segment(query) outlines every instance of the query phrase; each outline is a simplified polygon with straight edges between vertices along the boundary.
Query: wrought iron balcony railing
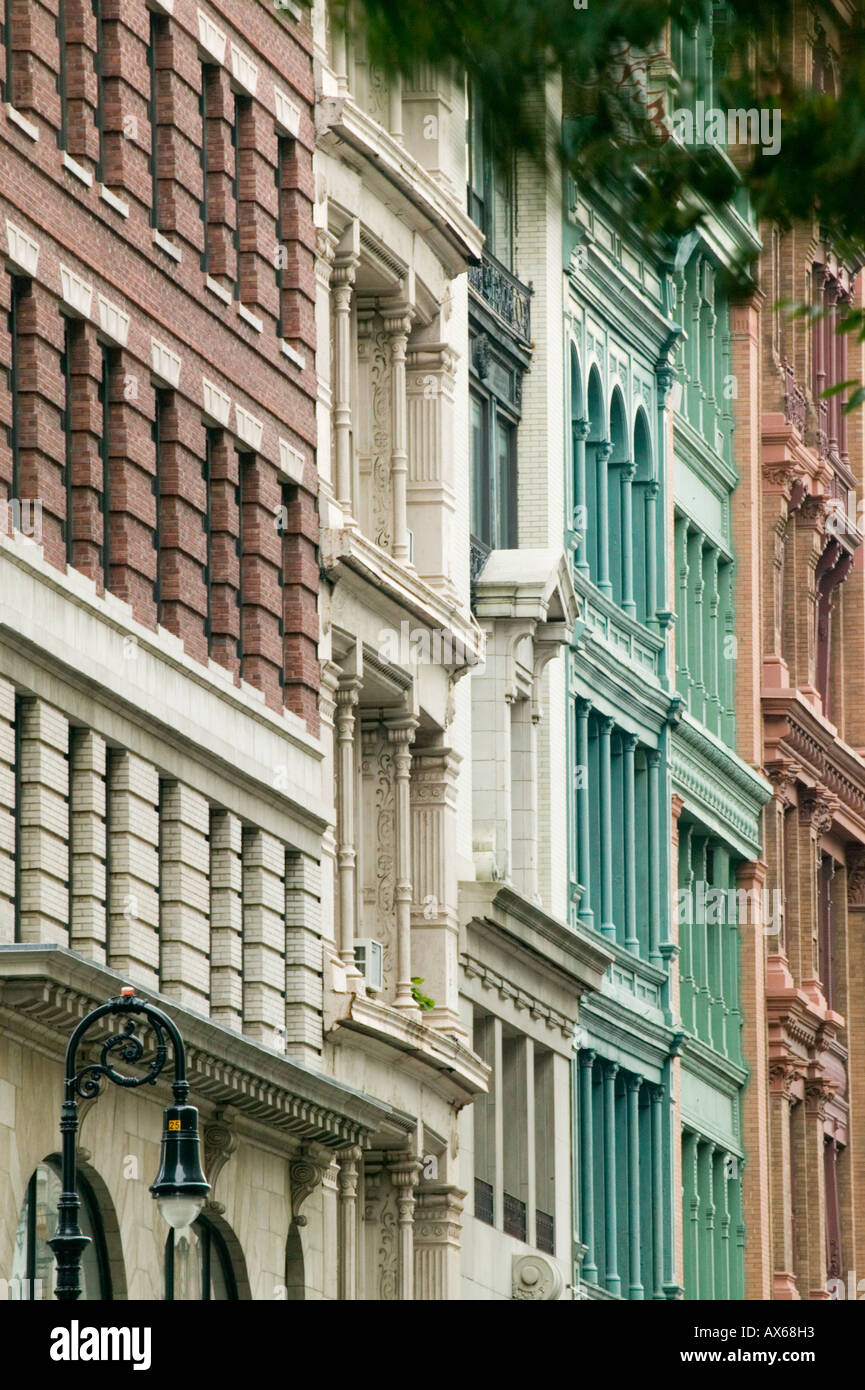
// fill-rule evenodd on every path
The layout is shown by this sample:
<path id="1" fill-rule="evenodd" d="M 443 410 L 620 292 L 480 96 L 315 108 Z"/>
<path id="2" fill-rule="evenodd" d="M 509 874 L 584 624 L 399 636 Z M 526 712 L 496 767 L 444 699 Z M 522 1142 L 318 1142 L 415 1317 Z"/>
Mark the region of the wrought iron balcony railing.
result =
<path id="1" fill-rule="evenodd" d="M 518 337 L 528 345 L 531 341 L 530 304 L 532 291 L 514 276 L 502 263 L 485 251 L 480 264 L 469 267 L 469 284 Z"/>

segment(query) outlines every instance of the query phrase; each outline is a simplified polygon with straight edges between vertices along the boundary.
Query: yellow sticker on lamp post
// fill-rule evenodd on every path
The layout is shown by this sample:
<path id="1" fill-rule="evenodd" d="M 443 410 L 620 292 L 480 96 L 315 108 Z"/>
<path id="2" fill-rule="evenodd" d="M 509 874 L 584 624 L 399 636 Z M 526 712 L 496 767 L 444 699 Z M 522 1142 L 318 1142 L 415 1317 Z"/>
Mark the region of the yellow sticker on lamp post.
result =
<path id="1" fill-rule="evenodd" d="M 169 1131 L 180 1131 L 181 1127 L 181 1120 L 178 1118 L 168 1120 L 168 1127 Z"/>

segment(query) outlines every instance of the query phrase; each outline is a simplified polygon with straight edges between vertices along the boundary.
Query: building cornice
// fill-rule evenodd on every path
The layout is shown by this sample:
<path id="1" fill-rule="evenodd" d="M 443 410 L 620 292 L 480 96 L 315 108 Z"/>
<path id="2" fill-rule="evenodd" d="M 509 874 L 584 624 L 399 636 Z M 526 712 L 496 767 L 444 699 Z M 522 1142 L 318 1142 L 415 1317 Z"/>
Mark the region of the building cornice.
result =
<path id="1" fill-rule="evenodd" d="M 239 1113 L 295 1139 L 314 1141 L 333 1148 L 357 1144 L 368 1146 L 372 1135 L 389 1119 L 390 1107 L 199 1015 L 157 992 L 148 990 L 143 993 L 173 1018 L 186 1044 L 187 1071 L 193 1104 L 207 1099 L 222 1108 L 232 1105 Z M 47 1051 L 57 1057 L 59 1070 L 71 1029 L 95 1006 L 118 995 L 128 979 L 56 945 L 0 945 L 0 1011 L 7 1036 L 23 1023 L 38 1029 Z"/>
<path id="2" fill-rule="evenodd" d="M 835 726 L 813 707 L 796 687 L 764 690 L 762 697 L 764 724 L 764 757 L 766 765 L 785 764 L 795 769 L 795 780 L 807 789 L 827 792 L 833 799 L 833 817 L 844 829 L 849 837 L 865 842 L 865 757 L 840 739 Z"/>
<path id="3" fill-rule="evenodd" d="M 473 616 L 463 611 L 428 585 L 413 571 L 398 563 L 354 526 L 339 529 L 325 528 L 321 534 L 322 566 L 333 580 L 339 580 L 341 572 L 352 572 L 377 590 L 377 608 L 382 594 L 427 627 L 449 634 L 457 651 L 465 655 L 465 665 L 476 665 L 484 656 L 484 636 Z"/>
<path id="4" fill-rule="evenodd" d="M 613 958 L 605 944 L 594 940 L 586 933 L 565 924 L 507 884 L 485 881 L 462 881 L 459 886 L 459 914 L 461 930 L 461 946 L 465 951 L 469 932 L 495 939 L 515 959 L 531 959 L 561 982 L 563 978 L 580 992 L 600 989 L 603 977 Z"/>
<path id="5" fill-rule="evenodd" d="M 752 860 L 760 857 L 760 811 L 773 795 L 771 784 L 742 760 L 716 737 L 685 712 L 672 734 L 670 760 L 674 788 L 689 805 L 698 807 L 701 817 L 726 835 L 736 837 L 738 850 Z"/>
<path id="6" fill-rule="evenodd" d="M 483 234 L 457 202 L 413 157 L 406 149 L 360 108 L 351 96 L 320 96 L 316 104 L 316 139 L 325 147 L 341 141 L 365 160 L 370 170 L 376 172 L 401 194 L 406 204 L 407 220 L 416 224 L 414 229 L 430 238 L 451 278 L 461 274 L 469 263 L 479 260 L 484 242 Z"/>
<path id="7" fill-rule="evenodd" d="M 337 1019 L 327 1038 L 336 1046 L 361 1037 L 369 1040 L 377 1052 L 381 1048 L 401 1054 L 404 1059 L 410 1059 L 426 1072 L 429 1083 L 458 1106 L 468 1103 L 478 1094 L 486 1092 L 489 1067 L 469 1048 L 456 1037 L 433 1028 L 367 996 L 356 993 L 349 996 L 347 1014 Z M 397 1060 L 391 1055 L 389 1064 L 394 1065 Z"/>

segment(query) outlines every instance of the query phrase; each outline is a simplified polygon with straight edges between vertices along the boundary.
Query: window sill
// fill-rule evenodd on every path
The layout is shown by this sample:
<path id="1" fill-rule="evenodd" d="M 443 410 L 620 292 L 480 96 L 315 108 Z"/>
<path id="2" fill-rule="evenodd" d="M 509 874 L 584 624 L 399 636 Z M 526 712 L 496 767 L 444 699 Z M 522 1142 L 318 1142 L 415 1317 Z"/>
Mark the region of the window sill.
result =
<path id="1" fill-rule="evenodd" d="M 128 218 L 130 213 L 129 205 L 103 185 L 100 188 L 100 196 L 107 204 L 110 207 L 125 218 Z"/>
<path id="2" fill-rule="evenodd" d="M 182 260 L 182 254 L 180 250 L 161 233 L 157 229 L 153 229 L 152 234 L 153 244 L 179 264 Z"/>
<path id="3" fill-rule="evenodd" d="M 243 304 L 238 302 L 238 315 L 257 332 L 262 334 L 264 325 L 262 320 L 254 314 Z"/>
<path id="4" fill-rule="evenodd" d="M 209 275 L 205 276 L 205 284 L 206 288 L 226 305 L 230 306 L 232 302 L 232 294 Z"/>
<path id="5" fill-rule="evenodd" d="M 22 114 L 11 104 L 7 102 L 6 107 L 7 116 L 10 121 L 17 126 L 32 140 L 38 141 L 40 134 L 39 128 Z"/>
<path id="6" fill-rule="evenodd" d="M 296 366 L 301 370 L 305 369 L 306 363 L 306 358 L 283 339 L 281 342 L 281 352 Z"/>
<path id="7" fill-rule="evenodd" d="M 82 166 L 65 151 L 61 152 L 62 167 L 88 187 L 92 187 L 93 183 L 93 176 L 87 169 Z"/>

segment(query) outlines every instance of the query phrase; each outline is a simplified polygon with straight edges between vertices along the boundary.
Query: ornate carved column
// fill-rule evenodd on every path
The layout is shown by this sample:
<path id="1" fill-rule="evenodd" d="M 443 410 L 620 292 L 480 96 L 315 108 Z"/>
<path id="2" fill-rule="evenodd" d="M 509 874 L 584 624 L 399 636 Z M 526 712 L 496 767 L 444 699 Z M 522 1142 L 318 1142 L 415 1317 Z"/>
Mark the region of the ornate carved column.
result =
<path id="1" fill-rule="evenodd" d="M 689 558 L 689 542 L 690 524 L 686 518 L 678 517 L 675 524 L 676 536 L 676 551 L 678 599 L 676 633 L 675 637 L 676 651 L 677 685 L 689 704 L 692 684 L 689 629 L 690 621 L 689 580 L 690 569 Z"/>
<path id="2" fill-rule="evenodd" d="M 459 1015 L 458 982 L 459 925 L 458 920 L 458 879 L 456 855 L 457 825 L 457 784 L 461 757 L 443 745 L 413 747 L 411 785 L 412 817 L 412 968 L 425 979 L 424 992 L 434 998 L 436 1006 L 427 1016 L 430 1023 L 464 1038 L 466 1029 Z"/>
<path id="3" fill-rule="evenodd" d="M 589 569 L 586 544 L 586 535 L 588 522 L 586 492 L 586 443 L 590 430 L 590 423 L 586 418 L 572 421 L 574 481 L 574 504 L 573 527 L 579 537 L 576 555 L 577 568 L 586 575 Z"/>
<path id="4" fill-rule="evenodd" d="M 578 850 L 578 872 L 582 893 L 579 905 L 579 919 L 582 925 L 589 928 L 593 927 L 594 919 L 592 904 L 592 865 L 590 811 L 590 791 L 588 781 L 589 737 L 589 719 L 592 708 L 591 702 L 579 696 L 575 702 L 577 729 L 577 767 L 575 771 L 577 778 L 576 795 Z"/>
<path id="5" fill-rule="evenodd" d="M 340 681 L 336 694 L 337 784 L 337 857 L 339 892 L 339 954 L 345 966 L 347 976 L 358 981 L 362 979 L 355 963 L 354 946 L 356 931 L 356 867 L 357 863 L 355 809 L 356 782 L 355 773 L 355 712 L 359 699 L 360 679 L 354 675 Z"/>
<path id="6" fill-rule="evenodd" d="M 399 1254 L 398 1295 L 400 1300 L 412 1300 L 414 1296 L 414 1217 L 421 1162 L 417 1156 L 405 1155 L 387 1165 L 396 1193 Z"/>
<path id="7" fill-rule="evenodd" d="M 798 1141 L 795 1157 L 797 1180 L 797 1213 L 801 1213 L 796 1230 L 797 1271 L 810 1300 L 828 1300 L 828 1249 L 824 1147 L 825 1137 L 826 1104 L 836 1089 L 819 1067 L 812 1063 L 805 1081 L 805 1097 L 801 1121 L 796 1137 Z"/>
<path id="8" fill-rule="evenodd" d="M 801 1077 L 793 1058 L 780 1058 L 772 1062 L 769 1071 L 769 1097 L 771 1121 L 771 1158 L 774 1193 L 772 1229 L 773 1253 L 773 1273 L 772 1298 L 784 1300 L 798 1300 L 800 1296 L 796 1281 L 792 1217 L 793 1208 L 791 1138 L 791 1108 L 795 1101 L 794 1088 Z"/>
<path id="9" fill-rule="evenodd" d="M 612 590 L 609 574 L 609 507 L 608 498 L 609 476 L 609 462 L 613 449 L 612 441 L 602 441 L 595 446 L 595 463 L 597 471 L 597 514 L 595 521 L 598 533 L 598 565 L 597 586 L 602 593 L 611 596 Z"/>
<path id="10" fill-rule="evenodd" d="M 587 1249 L 582 1264 L 582 1278 L 587 1282 L 595 1284 L 599 1278 L 596 1256 L 594 1188 L 593 1095 L 593 1071 L 596 1055 L 590 1048 L 580 1052 L 579 1061 L 580 1087 L 580 1166 L 582 1219 L 580 1226 L 580 1239 Z"/>
<path id="11" fill-rule="evenodd" d="M 417 1193 L 414 1226 L 415 1281 L 414 1294 L 415 1300 L 445 1301 L 457 1299 L 461 1296 L 460 1277 L 460 1219 L 466 1194 L 463 1190 L 447 1184 L 424 1183 Z"/>
<path id="12" fill-rule="evenodd" d="M 625 733 L 622 740 L 623 752 L 624 811 L 623 819 L 624 845 L 625 947 L 636 955 L 640 955 L 640 943 L 637 933 L 636 852 L 635 775 L 635 754 L 638 742 L 637 735 Z"/>
<path id="13" fill-rule="evenodd" d="M 644 1288 L 641 1275 L 640 1222 L 640 1191 L 639 1108 L 639 1100 L 642 1077 L 631 1075 L 627 1077 L 628 1149 L 628 1199 L 629 1221 L 629 1299 L 641 1301 L 644 1297 Z"/>
<path id="14" fill-rule="evenodd" d="M 338 1187 L 339 1218 L 338 1225 L 339 1299 L 344 1300 L 356 1300 L 358 1296 L 358 1188 L 362 1149 L 358 1146 L 352 1146 L 338 1151 L 339 1172 Z"/>
<path id="15" fill-rule="evenodd" d="M 657 479 L 652 479 L 647 484 L 645 496 L 645 538 L 646 560 L 646 623 L 653 632 L 658 630 L 657 610 L 658 606 L 657 561 L 657 503 L 660 489 L 660 485 Z"/>
<path id="16" fill-rule="evenodd" d="M 355 255 L 336 255 L 331 278 L 335 317 L 335 369 L 333 415 L 335 452 L 336 494 L 347 524 L 352 519 L 352 465 L 351 442 L 352 419 L 351 392 L 352 362 L 351 357 L 351 301 L 358 259 Z"/>
<path id="17" fill-rule="evenodd" d="M 696 1133 L 689 1131 L 683 1137 L 682 1179 L 683 1187 L 683 1207 L 684 1279 L 685 1287 L 693 1291 L 693 1297 L 699 1298 L 702 1292 L 700 1250 L 700 1200 L 698 1174 L 699 1139 Z"/>
<path id="18" fill-rule="evenodd" d="M 636 615 L 633 587 L 633 481 L 636 470 L 636 462 L 628 461 L 622 466 L 621 481 L 621 540 L 623 564 L 622 606 L 623 611 L 632 616 Z"/>
<path id="19" fill-rule="evenodd" d="M 612 916 L 613 904 L 612 824 L 611 753 L 611 737 L 615 721 L 607 715 L 599 720 L 600 806 L 600 889 L 601 931 L 609 940 L 616 940 L 616 927 Z"/>
<path id="20" fill-rule="evenodd" d="M 407 492 L 408 470 L 407 435 L 406 362 L 407 343 L 413 316 L 411 308 L 407 303 L 383 308 L 384 327 L 390 343 L 391 369 L 391 479 L 393 512 L 392 535 L 392 558 L 406 564 L 410 560 L 407 518 Z"/>
<path id="21" fill-rule="evenodd" d="M 649 939 L 648 946 L 650 963 L 658 968 L 663 968 L 663 959 L 660 949 L 661 919 L 660 886 L 660 870 L 663 848 L 661 841 L 660 818 L 660 750 L 650 749 L 646 754 L 648 773 L 648 831 L 649 853 Z"/>
<path id="22" fill-rule="evenodd" d="M 606 1271 L 605 1284 L 608 1292 L 617 1296 L 621 1295 L 621 1280 L 618 1270 L 617 1229 L 617 1179 L 615 1105 L 615 1086 L 619 1065 L 606 1060 L 603 1064 L 604 1105 L 605 1226 Z"/>
<path id="23" fill-rule="evenodd" d="M 389 742 L 394 746 L 394 773 L 396 862 L 395 905 L 397 944 L 397 973 L 394 1006 L 418 1016 L 419 1011 L 412 995 L 411 970 L 411 915 L 412 893 L 411 868 L 411 812 L 410 797 L 411 747 L 418 721 L 413 717 L 399 717 L 394 720 L 386 720 Z"/>
<path id="24" fill-rule="evenodd" d="M 665 1208 L 664 1197 L 663 1139 L 665 1090 L 663 1086 L 651 1087 L 652 1200 L 652 1239 L 654 1282 L 652 1297 L 655 1301 L 665 1299 L 664 1284 L 664 1242 L 663 1213 Z"/>

